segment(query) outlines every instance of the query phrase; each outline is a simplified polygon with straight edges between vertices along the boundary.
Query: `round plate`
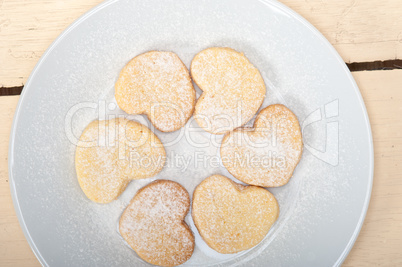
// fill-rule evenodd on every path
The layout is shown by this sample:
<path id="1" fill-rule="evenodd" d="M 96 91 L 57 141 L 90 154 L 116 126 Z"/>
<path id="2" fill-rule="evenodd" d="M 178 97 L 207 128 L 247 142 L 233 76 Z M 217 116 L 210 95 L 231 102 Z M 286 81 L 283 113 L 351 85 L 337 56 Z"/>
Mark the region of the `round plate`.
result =
<path id="1" fill-rule="evenodd" d="M 134 56 L 149 50 L 174 51 L 188 67 L 193 56 L 203 49 L 213 46 L 227 46 L 243 52 L 260 71 L 267 86 L 267 97 L 262 107 L 275 103 L 284 103 L 297 115 L 303 131 L 304 149 L 301 161 L 289 183 L 281 188 L 269 189 L 278 199 L 281 211 L 279 218 L 263 241 L 252 249 L 237 254 L 223 255 L 215 252 L 204 243 L 188 215 L 186 219 L 196 237 L 196 250 L 186 265 L 248 264 L 278 266 L 337 266 L 342 263 L 356 239 L 363 222 L 369 201 L 373 174 L 373 147 L 369 122 L 363 101 L 354 80 L 339 55 L 318 31 L 297 14 L 276 1 L 214 0 L 203 1 L 193 0 L 168 1 L 162 0 L 136 1 L 106 1 L 93 9 L 70 26 L 51 46 L 43 56 L 30 76 L 19 101 L 11 134 L 9 156 L 10 185 L 15 208 L 25 235 L 38 259 L 44 266 L 118 266 L 147 265 L 124 242 L 117 230 L 119 216 L 138 189 L 155 179 L 170 179 L 182 183 L 191 195 L 196 185 L 211 174 L 220 173 L 234 179 L 219 163 L 219 138 L 202 131 L 191 121 L 180 131 L 167 134 L 154 130 L 165 145 L 168 157 L 166 168 L 154 178 L 132 182 L 118 200 L 106 205 L 96 204 L 87 199 L 78 185 L 74 165 L 74 157 L 76 138 L 90 121 L 125 114 L 116 107 L 113 86 L 121 69 Z M 150 126 L 148 120 L 141 116 L 133 116 L 138 120 Z M 206 144 L 199 148 L 192 140 Z"/>

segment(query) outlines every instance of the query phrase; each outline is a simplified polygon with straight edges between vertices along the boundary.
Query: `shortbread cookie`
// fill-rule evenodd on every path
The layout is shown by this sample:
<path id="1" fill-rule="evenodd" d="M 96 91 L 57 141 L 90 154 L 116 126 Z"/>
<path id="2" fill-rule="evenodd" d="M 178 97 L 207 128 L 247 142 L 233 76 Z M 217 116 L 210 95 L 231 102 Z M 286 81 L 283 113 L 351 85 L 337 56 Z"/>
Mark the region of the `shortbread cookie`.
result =
<path id="1" fill-rule="evenodd" d="M 195 242 L 193 234 L 184 220 L 190 206 L 190 198 L 188 192 L 179 184 L 175 182 L 166 180 L 157 180 L 139 190 L 121 216 L 119 226 L 119 230 L 122 236 L 132 248 L 142 259 L 151 264 L 163 266 L 174 266 L 182 264 L 190 258 L 194 250 Z"/>
<path id="2" fill-rule="evenodd" d="M 220 152 L 223 164 L 232 175 L 238 179 L 248 184 L 266 187 L 276 187 L 281 186 L 287 183 L 293 174 L 295 168 L 300 160 L 303 146 L 302 139 L 302 135 L 297 117 L 286 107 L 280 104 L 275 104 L 263 109 L 258 115 L 254 124 L 254 129 L 244 128 L 237 129 L 224 137 L 222 143 Z"/>
<path id="3" fill-rule="evenodd" d="M 121 118 L 105 121 L 93 121 L 86 127 L 81 136 L 76 149 L 75 160 L 75 164 L 78 180 L 81 187 L 88 198 L 96 202 L 103 203 L 111 202 L 119 196 L 125 188 L 130 180 L 147 178 L 156 175 L 163 168 L 166 158 L 164 147 L 156 135 L 150 131 L 147 127 L 139 123 Z"/>
<path id="4" fill-rule="evenodd" d="M 249 249 L 261 242 L 268 232 L 272 225 L 277 220 L 279 213 L 279 206 L 274 196 L 267 190 L 263 188 L 254 186 L 244 186 L 236 183 L 224 176 L 218 175 L 213 175 L 206 179 L 198 185 L 194 191 L 192 209 L 192 216 L 195 224 L 201 236 L 209 246 L 218 252 L 225 254 L 234 253 Z"/>
<path id="5" fill-rule="evenodd" d="M 194 81 L 203 92 L 196 104 L 194 115 L 197 122 L 204 130 L 214 134 L 222 134 L 241 126 L 251 119 L 258 110 L 264 99 L 266 92 L 264 81 L 257 68 L 255 68 L 243 54 L 229 48 L 223 48 L 216 47 L 206 49 L 198 53 L 191 62 L 191 74 Z"/>
<path id="6" fill-rule="evenodd" d="M 121 109 L 130 114 L 145 114 L 156 128 L 164 132 L 171 132 L 183 127 L 192 114 L 194 109 L 195 101 L 195 90 L 192 84 L 188 70 L 176 54 L 171 52 L 152 51 L 137 56 L 130 61 L 122 70 L 115 86 L 115 96 L 117 103 Z"/>

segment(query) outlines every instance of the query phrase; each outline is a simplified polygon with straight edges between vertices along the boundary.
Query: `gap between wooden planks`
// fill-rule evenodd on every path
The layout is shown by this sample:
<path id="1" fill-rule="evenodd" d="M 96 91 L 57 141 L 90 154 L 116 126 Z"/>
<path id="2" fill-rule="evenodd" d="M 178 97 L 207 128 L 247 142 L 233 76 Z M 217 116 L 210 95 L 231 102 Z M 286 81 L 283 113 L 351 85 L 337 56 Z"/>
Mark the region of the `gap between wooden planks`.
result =
<path id="1" fill-rule="evenodd" d="M 374 70 L 383 70 L 402 69 L 402 60 L 391 60 L 387 61 L 381 61 L 369 62 L 351 63 L 347 64 L 348 67 L 351 72 L 355 71 Z M 20 95 L 24 87 L 23 84 L 22 86 L 6 87 L 0 87 L 0 96 L 15 95 Z"/>
<path id="2" fill-rule="evenodd" d="M 347 63 L 356 62 L 366 62 L 402 59 L 402 5 L 400 0 L 340 0 L 336 1 L 324 0 L 279 0 L 283 3 L 302 15 L 316 27 L 334 46 Z M 77 18 L 96 5 L 102 2 L 101 0 L 74 0 L 66 1 L 44 0 L 0 0 L 0 87 L 7 87 L 22 86 L 36 63 L 45 50 L 60 33 Z"/>
<path id="3" fill-rule="evenodd" d="M 374 183 L 370 205 L 362 230 L 353 248 L 343 266 L 402 266 L 402 255 L 400 251 L 402 244 L 402 182 L 400 178 L 402 171 L 402 121 L 399 116 L 402 112 L 402 91 L 400 87 L 402 83 L 402 70 L 394 70 L 390 71 L 383 71 L 357 72 L 353 73 L 365 101 L 372 127 L 374 143 L 375 161 Z M 14 112 L 19 96 L 1 96 L 0 103 L 2 110 L 0 117 L 0 190 L 0 224 L 0 266 L 40 266 L 24 237 L 12 205 L 9 186 L 7 168 L 7 161 L 8 139 Z"/>

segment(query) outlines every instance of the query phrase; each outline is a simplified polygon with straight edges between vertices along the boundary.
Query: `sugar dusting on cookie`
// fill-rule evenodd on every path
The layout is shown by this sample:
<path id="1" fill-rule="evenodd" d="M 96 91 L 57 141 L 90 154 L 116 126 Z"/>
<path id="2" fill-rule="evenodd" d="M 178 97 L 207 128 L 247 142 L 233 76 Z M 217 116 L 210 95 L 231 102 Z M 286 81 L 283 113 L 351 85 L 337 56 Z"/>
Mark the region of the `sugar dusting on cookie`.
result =
<path id="1" fill-rule="evenodd" d="M 182 186 L 175 182 L 164 180 L 157 180 L 138 191 L 122 215 L 120 221 L 120 233 L 127 242 L 137 253 L 141 258 L 150 263 L 165 266 L 170 266 L 182 264 L 190 258 L 195 247 L 194 237 L 190 229 L 184 222 L 184 218 L 189 210 L 190 200 L 188 193 Z"/>
<path id="2" fill-rule="evenodd" d="M 192 216 L 198 230 L 205 241 L 214 249 L 221 253 L 234 253 L 248 249 L 258 244 L 263 239 L 278 216 L 279 212 L 279 208 L 275 197 L 268 191 L 259 187 L 251 186 L 244 186 L 233 182 L 229 179 L 220 175 L 214 175 L 204 180 L 196 189 L 194 193 Z"/>
<path id="3" fill-rule="evenodd" d="M 255 68 L 243 54 L 229 48 L 212 47 L 204 50 L 198 53 L 194 58 L 191 64 L 191 74 L 195 82 L 204 92 L 197 102 L 195 109 L 195 114 L 197 121 L 203 129 L 211 133 L 220 134 L 227 132 L 243 125 L 253 117 L 261 105 L 265 97 L 266 91 L 264 81 L 257 68 Z"/>
<path id="4" fill-rule="evenodd" d="M 151 51 L 135 57 L 124 67 L 115 86 L 115 95 L 118 105 L 125 111 L 130 114 L 146 114 L 157 129 L 166 132 L 174 131 L 182 127 L 193 113 L 195 102 L 195 92 L 188 71 L 186 67 L 175 53 L 169 52 Z"/>
<path id="5" fill-rule="evenodd" d="M 115 119 L 117 120 L 99 121 L 94 121 L 89 124 L 83 132 L 80 138 L 76 151 L 75 163 L 78 181 L 82 189 L 88 198 L 96 202 L 103 203 L 107 203 L 117 198 L 126 187 L 130 180 L 146 178 L 150 177 L 161 171 L 165 161 L 165 151 L 159 139 L 145 126 L 136 122 L 123 119 Z M 131 156 L 136 155 L 149 158 L 151 163 L 147 165 L 133 164 Z M 132 140 L 137 140 L 137 142 L 131 141 Z"/>
<path id="6" fill-rule="evenodd" d="M 256 120 L 253 129 L 241 128 L 230 133 L 224 138 L 221 149 L 222 162 L 227 169 L 232 174 L 238 179 L 249 184 L 267 187 L 281 186 L 287 183 L 291 177 L 296 166 L 300 159 L 302 151 L 302 139 L 300 127 L 296 116 L 288 109 L 282 105 L 271 105 L 261 111 Z"/>

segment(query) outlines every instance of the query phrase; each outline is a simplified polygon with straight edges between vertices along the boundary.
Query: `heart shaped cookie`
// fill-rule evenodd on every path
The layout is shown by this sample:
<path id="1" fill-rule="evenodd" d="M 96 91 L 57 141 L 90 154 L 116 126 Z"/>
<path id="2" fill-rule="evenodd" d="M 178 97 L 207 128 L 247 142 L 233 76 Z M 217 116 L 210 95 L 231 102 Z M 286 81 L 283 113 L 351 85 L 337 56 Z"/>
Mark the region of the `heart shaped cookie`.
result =
<path id="1" fill-rule="evenodd" d="M 166 132 L 171 132 L 183 127 L 192 114 L 194 109 L 195 101 L 195 90 L 192 84 L 188 70 L 176 54 L 171 52 L 151 51 L 134 57 L 123 69 L 115 85 L 115 96 L 117 103 L 121 109 L 130 114 L 146 114 L 154 126 L 161 131 Z"/>
<path id="2" fill-rule="evenodd" d="M 204 130 L 214 134 L 223 134 L 236 128 L 241 126 L 251 119 L 258 110 L 264 100 L 266 92 L 264 81 L 257 68 L 255 68 L 243 54 L 229 48 L 212 47 L 204 50 L 198 53 L 191 62 L 191 74 L 194 81 L 203 92 L 196 104 L 194 113 L 196 121 Z"/>
<path id="3" fill-rule="evenodd" d="M 223 164 L 232 175 L 243 182 L 248 184 L 266 187 L 274 187 L 281 186 L 287 183 L 291 177 L 301 157 L 303 145 L 300 127 L 296 116 L 286 107 L 280 104 L 275 104 L 263 109 L 258 115 L 254 124 L 254 129 L 244 128 L 239 128 L 228 134 L 224 137 L 221 146 L 220 152 Z"/>
<path id="4" fill-rule="evenodd" d="M 274 196 L 267 190 L 261 187 L 240 185 L 225 177 L 220 175 L 213 175 L 206 179 L 198 185 L 194 191 L 192 209 L 192 216 L 195 224 L 200 234 L 209 246 L 218 252 L 223 254 L 234 253 L 252 248 L 263 240 L 271 227 L 278 217 L 279 213 L 279 206 Z"/>
<path id="5" fill-rule="evenodd" d="M 93 201 L 100 203 L 107 203 L 112 201 L 118 197 L 126 187 L 130 180 L 147 178 L 155 175 L 161 171 L 164 165 L 166 158 L 164 147 L 156 135 L 150 131 L 147 127 L 137 122 L 121 118 L 105 121 L 93 121 L 83 131 L 76 149 L 75 158 L 75 166 L 79 184 L 87 197 Z"/>
<path id="6" fill-rule="evenodd" d="M 187 191 L 179 184 L 175 182 L 166 180 L 157 180 L 139 190 L 125 210 L 120 218 L 119 229 L 122 236 L 132 248 L 142 259 L 151 264 L 163 266 L 174 266 L 179 265 L 187 261 L 191 256 L 193 252 L 195 244 L 193 233 L 184 221 L 185 216 L 188 212 L 190 204 L 190 199 Z"/>

